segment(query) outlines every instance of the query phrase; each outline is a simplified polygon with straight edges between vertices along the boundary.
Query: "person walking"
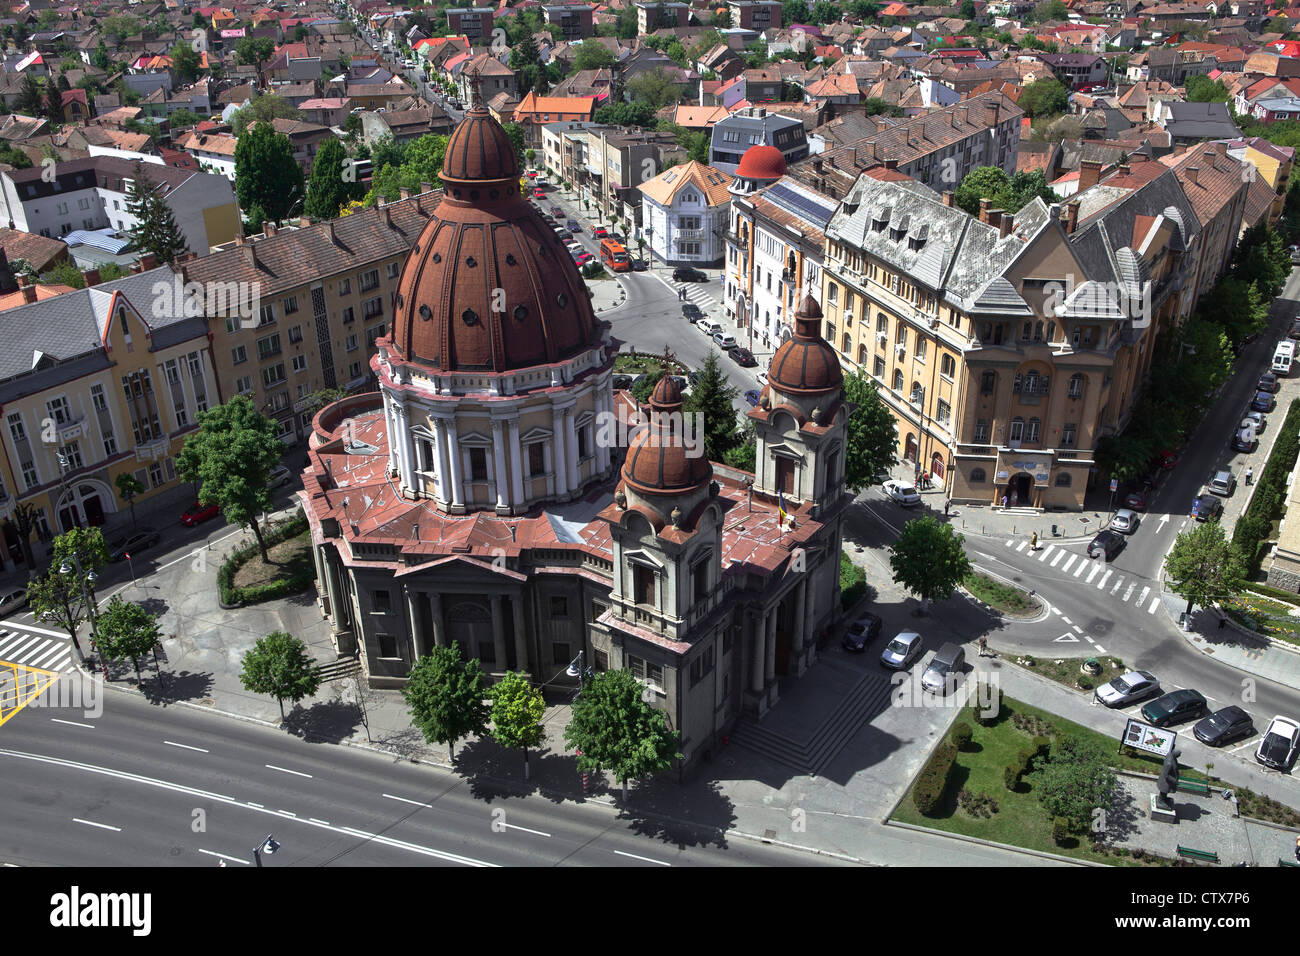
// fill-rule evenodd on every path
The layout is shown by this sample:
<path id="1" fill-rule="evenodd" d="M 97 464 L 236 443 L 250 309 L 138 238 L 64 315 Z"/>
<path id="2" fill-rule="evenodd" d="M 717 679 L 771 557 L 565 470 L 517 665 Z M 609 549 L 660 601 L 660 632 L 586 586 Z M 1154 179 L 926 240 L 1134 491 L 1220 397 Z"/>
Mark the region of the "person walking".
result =
<path id="1" fill-rule="evenodd" d="M 1036 551 L 1038 548 L 1038 536 L 1036 532 L 1031 533 L 1031 551 Z"/>
<path id="2" fill-rule="evenodd" d="M 982 658 L 987 656 L 987 640 L 986 636 L 981 635 L 977 641 L 978 651 L 978 656 Z M 1298 846 L 1300 846 L 1300 840 L 1298 840 Z"/>
<path id="3" fill-rule="evenodd" d="M 1253 480 L 1253 467 L 1248 466 L 1245 473 L 1245 485 L 1251 485 Z"/>
<path id="4" fill-rule="evenodd" d="M 951 503 L 951 499 L 947 499 L 945 502 L 945 516 L 949 516 Z"/>

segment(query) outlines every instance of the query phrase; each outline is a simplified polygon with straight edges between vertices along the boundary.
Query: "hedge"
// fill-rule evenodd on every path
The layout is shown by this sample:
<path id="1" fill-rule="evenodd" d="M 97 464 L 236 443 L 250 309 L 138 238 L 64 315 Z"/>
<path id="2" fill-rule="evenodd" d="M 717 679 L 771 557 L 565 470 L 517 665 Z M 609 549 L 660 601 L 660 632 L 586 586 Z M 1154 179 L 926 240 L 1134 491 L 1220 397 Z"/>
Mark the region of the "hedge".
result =
<path id="1" fill-rule="evenodd" d="M 1281 589 L 1264 584 L 1252 582 L 1247 582 L 1242 586 L 1247 590 L 1293 604 L 1300 603 L 1300 593 Z"/>
<path id="2" fill-rule="evenodd" d="M 1053 842 L 1058 846 L 1063 846 L 1069 838 L 1069 824 L 1067 818 L 1058 816 L 1053 819 L 1052 834 Z"/>
<path id="3" fill-rule="evenodd" d="M 1008 790 L 1014 791 L 1025 775 L 1031 771 L 1036 761 L 1050 752 L 1050 738 L 1043 736 L 1033 737 L 1031 744 L 1019 751 L 1014 762 L 1004 767 L 1004 784 Z"/>
<path id="4" fill-rule="evenodd" d="M 925 815 L 930 815 L 937 809 L 944 793 L 952 767 L 957 757 L 957 749 L 951 742 L 944 742 L 936 750 L 918 776 L 913 788 L 913 801 L 918 811 Z"/>
<path id="5" fill-rule="evenodd" d="M 223 605 L 236 606 L 270 600 L 303 590 L 316 579 L 314 560 L 308 566 L 308 572 L 251 587 L 238 588 L 233 585 L 233 579 L 236 572 L 249 558 L 260 553 L 256 540 L 233 550 L 218 570 L 217 579 L 220 600 Z M 305 531 L 309 525 L 305 516 L 300 509 L 294 517 L 263 532 L 263 538 L 268 549 Z"/>
<path id="6" fill-rule="evenodd" d="M 993 686 L 986 684 L 979 689 L 976 700 L 989 702 L 987 707 L 979 706 L 974 707 L 974 718 L 981 726 L 988 727 L 996 723 L 1002 713 L 1002 692 L 1000 686 Z"/>
<path id="7" fill-rule="evenodd" d="M 1246 562 L 1246 578 L 1252 578 L 1259 573 L 1273 521 L 1281 517 L 1282 507 L 1286 497 L 1287 481 L 1300 454 L 1300 399 L 1294 399 L 1290 404 L 1272 451 L 1256 482 L 1257 486 L 1247 509 L 1234 528 L 1233 541 L 1241 550 Z"/>
<path id="8" fill-rule="evenodd" d="M 973 735 L 973 729 L 969 723 L 962 721 L 954 725 L 951 734 L 952 743 L 956 746 L 958 750 L 965 750 L 971 742 Z"/>

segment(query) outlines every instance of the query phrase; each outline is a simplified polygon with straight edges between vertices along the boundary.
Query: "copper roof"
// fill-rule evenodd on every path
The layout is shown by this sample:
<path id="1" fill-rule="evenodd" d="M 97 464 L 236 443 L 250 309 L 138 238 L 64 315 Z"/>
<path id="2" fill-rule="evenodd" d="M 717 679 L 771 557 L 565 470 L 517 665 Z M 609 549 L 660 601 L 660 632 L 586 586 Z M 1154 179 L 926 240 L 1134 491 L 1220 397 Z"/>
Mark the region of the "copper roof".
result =
<path id="1" fill-rule="evenodd" d="M 678 495 L 697 490 L 712 477 L 712 467 L 705 454 L 702 440 L 692 448 L 686 443 L 682 430 L 680 388 L 665 371 L 650 397 L 650 424 L 633 438 L 628 450 L 622 474 L 624 481 L 636 491 L 658 495 Z"/>
<path id="2" fill-rule="evenodd" d="M 779 391 L 796 395 L 818 395 L 838 391 L 843 383 L 843 372 L 834 350 L 820 335 L 822 313 L 815 299 L 809 294 L 804 299 L 795 317 L 796 330 L 794 337 L 782 344 L 773 357 L 768 374 L 769 384 Z"/>

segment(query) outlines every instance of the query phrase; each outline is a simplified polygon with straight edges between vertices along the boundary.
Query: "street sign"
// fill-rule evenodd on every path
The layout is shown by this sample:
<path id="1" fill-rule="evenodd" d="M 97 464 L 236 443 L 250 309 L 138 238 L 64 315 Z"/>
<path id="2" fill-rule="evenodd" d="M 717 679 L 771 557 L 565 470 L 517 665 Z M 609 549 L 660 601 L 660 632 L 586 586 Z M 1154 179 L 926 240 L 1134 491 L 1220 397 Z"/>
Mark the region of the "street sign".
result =
<path id="1" fill-rule="evenodd" d="M 1157 728 L 1132 718 L 1129 718 L 1121 740 L 1123 744 L 1160 756 L 1166 756 L 1173 748 L 1178 733 Z"/>
<path id="2" fill-rule="evenodd" d="M 1118 479 L 1112 478 L 1110 482 L 1110 492 L 1115 493 L 1118 488 Z"/>

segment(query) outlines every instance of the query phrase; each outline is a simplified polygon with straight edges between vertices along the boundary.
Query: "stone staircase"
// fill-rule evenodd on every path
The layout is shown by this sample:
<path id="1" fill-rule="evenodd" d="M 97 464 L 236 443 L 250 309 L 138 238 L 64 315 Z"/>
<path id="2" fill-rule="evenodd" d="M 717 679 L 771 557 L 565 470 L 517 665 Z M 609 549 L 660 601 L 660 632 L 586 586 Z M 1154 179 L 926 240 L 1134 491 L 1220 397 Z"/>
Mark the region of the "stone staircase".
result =
<path id="1" fill-rule="evenodd" d="M 841 700 L 807 740 L 796 740 L 771 728 L 770 724 L 746 715 L 736 724 L 730 736 L 731 741 L 803 774 L 814 776 L 840 752 L 865 723 L 887 708 L 893 686 L 888 675 L 866 673 Z"/>
<path id="2" fill-rule="evenodd" d="M 343 679 L 361 671 L 360 660 L 356 657 L 346 657 L 318 665 L 317 671 L 322 683 Z"/>

